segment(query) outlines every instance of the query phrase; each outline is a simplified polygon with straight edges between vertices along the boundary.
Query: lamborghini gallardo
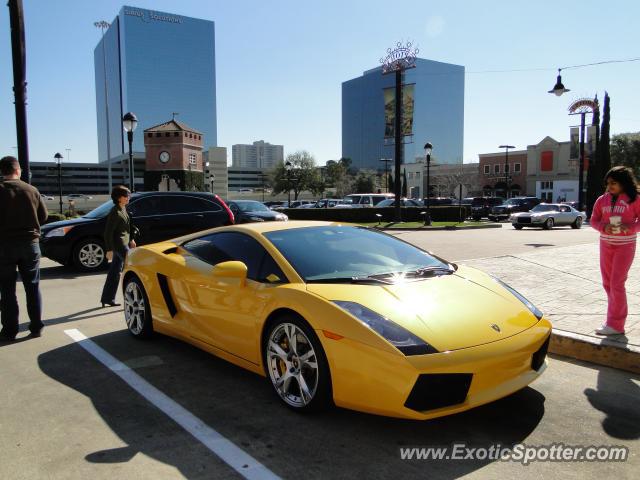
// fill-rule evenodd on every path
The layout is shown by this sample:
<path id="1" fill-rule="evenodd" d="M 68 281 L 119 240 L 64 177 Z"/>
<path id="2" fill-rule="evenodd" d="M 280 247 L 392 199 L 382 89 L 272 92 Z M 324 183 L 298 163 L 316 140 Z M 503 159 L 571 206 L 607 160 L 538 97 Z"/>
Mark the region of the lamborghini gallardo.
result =
<path id="1" fill-rule="evenodd" d="M 545 369 L 551 326 L 540 311 L 518 292 L 496 278 L 474 269 L 456 265 L 378 230 L 336 223 L 291 221 L 252 223 L 218 228 L 134 249 L 127 256 L 123 282 L 125 324 L 131 334 L 142 339 L 155 332 L 175 337 L 265 377 L 284 404 L 297 411 L 312 411 L 333 405 L 370 413 L 412 419 L 427 419 L 463 411 L 504 397 L 531 384 Z"/>

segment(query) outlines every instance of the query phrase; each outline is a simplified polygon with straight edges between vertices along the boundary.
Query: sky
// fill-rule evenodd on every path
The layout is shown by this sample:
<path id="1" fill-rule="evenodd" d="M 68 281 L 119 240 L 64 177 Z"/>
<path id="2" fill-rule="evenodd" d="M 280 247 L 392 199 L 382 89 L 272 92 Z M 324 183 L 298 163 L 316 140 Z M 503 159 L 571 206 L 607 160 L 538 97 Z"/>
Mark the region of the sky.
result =
<path id="1" fill-rule="evenodd" d="M 218 144 L 231 151 L 231 145 L 261 140 L 284 145 L 285 155 L 301 149 L 311 151 L 319 165 L 341 156 L 341 83 L 377 66 L 386 49 L 399 41 L 410 41 L 420 49 L 419 57 L 466 66 L 464 163 L 477 162 L 479 153 L 499 152 L 498 145 L 507 143 L 523 149 L 548 135 L 560 141 L 568 140 L 569 128 L 578 120 L 567 115 L 567 107 L 575 98 L 611 95 L 611 133 L 640 132 L 640 61 L 563 70 L 563 83 L 572 91 L 559 98 L 547 93 L 554 85 L 558 67 L 640 57 L 640 31 L 633 19 L 640 18 L 640 2 L 633 0 L 537 0 L 433 1 L 325 0 L 318 2 L 299 0 L 184 0 L 180 2 L 161 0 L 131 0 L 127 5 L 212 20 L 216 26 L 217 112 Z M 97 142 L 93 50 L 101 35 L 92 22 L 99 20 L 112 21 L 123 4 L 112 0 L 24 0 L 27 56 L 27 112 L 30 160 L 49 161 L 57 151 L 72 162 L 97 162 Z M 15 155 L 16 142 L 8 7 L 0 5 L 0 103 L 0 155 Z"/>

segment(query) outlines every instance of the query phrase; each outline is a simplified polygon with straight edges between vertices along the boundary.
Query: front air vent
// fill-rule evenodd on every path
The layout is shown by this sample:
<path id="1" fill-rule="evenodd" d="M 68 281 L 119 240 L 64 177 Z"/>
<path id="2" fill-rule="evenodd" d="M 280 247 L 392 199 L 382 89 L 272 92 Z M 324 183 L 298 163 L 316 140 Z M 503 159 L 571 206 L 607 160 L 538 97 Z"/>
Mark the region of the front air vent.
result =
<path id="1" fill-rule="evenodd" d="M 468 373 L 456 373 L 452 374 L 420 374 L 415 384 L 405 403 L 405 407 L 418 411 L 431 410 L 459 404 L 463 403 L 466 399 L 473 375 Z"/>

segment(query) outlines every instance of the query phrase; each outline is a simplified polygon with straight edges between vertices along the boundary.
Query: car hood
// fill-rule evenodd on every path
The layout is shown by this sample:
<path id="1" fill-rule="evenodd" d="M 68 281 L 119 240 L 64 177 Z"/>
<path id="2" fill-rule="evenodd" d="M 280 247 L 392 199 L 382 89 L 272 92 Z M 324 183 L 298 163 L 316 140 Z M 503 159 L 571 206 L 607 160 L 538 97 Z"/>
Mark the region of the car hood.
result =
<path id="1" fill-rule="evenodd" d="M 49 223 L 42 225 L 41 230 L 43 232 L 51 230 L 55 228 L 82 224 L 95 222 L 101 219 L 95 219 L 89 218 L 79 217 L 71 219 L 58 221 Z"/>
<path id="2" fill-rule="evenodd" d="M 321 284 L 307 284 L 307 290 L 326 299 L 356 302 L 395 322 L 430 344 L 440 352 L 462 349 L 493 342 L 515 335 L 535 325 L 539 321 L 526 306 L 489 276 L 477 270 L 461 266 L 455 274 L 433 277 L 422 280 L 391 285 Z"/>
<path id="3" fill-rule="evenodd" d="M 271 211 L 269 212 L 243 212 L 240 214 L 244 217 L 255 217 L 267 219 L 273 219 L 277 218 L 278 215 L 282 215 L 282 213 L 280 212 L 275 211 Z"/>

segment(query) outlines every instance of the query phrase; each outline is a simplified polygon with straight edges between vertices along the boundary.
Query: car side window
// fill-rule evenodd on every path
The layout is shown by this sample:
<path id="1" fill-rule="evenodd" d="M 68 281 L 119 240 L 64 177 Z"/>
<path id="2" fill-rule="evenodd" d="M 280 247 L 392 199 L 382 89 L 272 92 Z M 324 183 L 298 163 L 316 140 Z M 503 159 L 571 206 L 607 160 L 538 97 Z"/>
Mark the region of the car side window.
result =
<path id="1" fill-rule="evenodd" d="M 177 195 L 170 198 L 167 198 L 168 202 L 166 209 L 168 214 L 187 214 L 197 212 L 209 211 L 210 209 L 203 199 L 195 197 L 191 197 L 184 195 Z"/>
<path id="2" fill-rule="evenodd" d="M 237 232 L 224 232 L 209 235 L 192 240 L 181 245 L 188 251 L 212 266 L 225 261 L 240 261 L 246 264 L 248 269 L 247 277 L 252 280 L 265 283 L 286 283 L 286 277 L 272 257 L 260 243 L 248 235 Z M 279 281 L 275 281 L 275 277 L 269 276 L 276 275 Z"/>
<path id="3" fill-rule="evenodd" d="M 132 217 L 144 217 L 162 214 L 162 196 L 148 196 L 136 200 L 129 205 L 127 209 Z"/>
<path id="4" fill-rule="evenodd" d="M 569 213 L 570 212 L 570 208 L 565 206 L 560 206 L 560 211 L 565 213 Z"/>

